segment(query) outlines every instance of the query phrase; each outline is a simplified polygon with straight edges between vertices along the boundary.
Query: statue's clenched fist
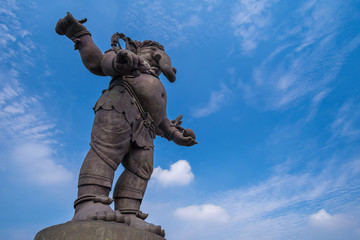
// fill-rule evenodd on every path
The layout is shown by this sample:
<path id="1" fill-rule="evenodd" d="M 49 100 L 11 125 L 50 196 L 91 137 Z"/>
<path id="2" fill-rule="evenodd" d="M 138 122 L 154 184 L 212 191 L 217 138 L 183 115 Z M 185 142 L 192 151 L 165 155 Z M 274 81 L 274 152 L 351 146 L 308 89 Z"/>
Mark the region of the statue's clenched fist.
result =
<path id="1" fill-rule="evenodd" d="M 74 18 L 70 12 L 68 12 L 66 16 L 58 21 L 55 28 L 56 33 L 60 35 L 65 35 L 69 38 L 73 40 L 77 37 L 78 34 L 85 31 L 87 32 L 87 29 L 82 24 L 86 22 L 88 20 L 85 18 L 81 20 L 77 20 Z"/>
<path id="2" fill-rule="evenodd" d="M 182 134 L 180 131 L 175 131 L 173 135 L 171 140 L 177 144 L 177 145 L 184 146 L 191 146 L 197 144 L 197 143 L 194 137 L 192 136 L 185 136 L 183 132 Z"/>
<path id="3" fill-rule="evenodd" d="M 135 73 L 134 75 L 139 75 L 142 72 L 146 71 L 150 69 L 150 66 L 145 62 L 143 58 L 137 55 L 130 51 L 121 49 L 117 53 L 114 63 L 114 67 L 117 72 L 121 72 L 123 73 L 129 71 L 130 68 L 131 72 L 127 73 L 130 75 L 134 73 L 134 71 L 140 71 L 138 74 Z"/>

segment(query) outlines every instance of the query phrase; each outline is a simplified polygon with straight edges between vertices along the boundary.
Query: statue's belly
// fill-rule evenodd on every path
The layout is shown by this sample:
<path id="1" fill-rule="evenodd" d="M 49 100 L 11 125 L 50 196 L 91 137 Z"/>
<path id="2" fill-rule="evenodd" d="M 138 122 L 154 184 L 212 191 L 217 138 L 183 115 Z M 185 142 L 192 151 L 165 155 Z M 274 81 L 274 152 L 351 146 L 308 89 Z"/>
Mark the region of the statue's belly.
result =
<path id="1" fill-rule="evenodd" d="M 157 78 L 147 74 L 143 74 L 139 76 L 134 78 L 124 78 L 124 80 L 128 82 L 132 87 L 144 110 L 150 114 L 154 121 L 154 125 L 157 126 L 163 120 L 166 115 L 166 110 L 167 98 L 165 89 L 160 80 Z"/>

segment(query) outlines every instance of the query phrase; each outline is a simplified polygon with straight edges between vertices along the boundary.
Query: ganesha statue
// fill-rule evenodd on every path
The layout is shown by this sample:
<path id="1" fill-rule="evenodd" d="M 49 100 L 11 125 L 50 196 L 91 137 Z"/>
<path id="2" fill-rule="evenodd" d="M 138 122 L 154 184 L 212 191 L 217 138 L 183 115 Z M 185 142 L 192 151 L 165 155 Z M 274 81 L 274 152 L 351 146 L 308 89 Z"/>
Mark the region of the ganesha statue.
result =
<path id="1" fill-rule="evenodd" d="M 182 115 L 174 120 L 169 120 L 166 113 L 167 97 L 165 89 L 159 78 L 161 72 L 171 82 L 176 81 L 176 69 L 172 66 L 170 58 L 165 51 L 163 46 L 154 40 L 135 41 L 121 33 L 115 33 L 111 38 L 111 48 L 103 54 L 93 41 L 90 33 L 84 25 L 86 19 L 80 20 L 76 19 L 68 12 L 65 17 L 59 20 L 55 29 L 59 35 L 64 35 L 73 41 L 75 45 L 75 49 L 79 51 L 83 64 L 91 73 L 101 76 L 110 76 L 111 80 L 109 86 L 100 97 L 94 107 L 95 116 L 91 134 L 90 149 L 84 160 L 79 174 L 77 198 L 74 203 L 75 212 L 72 221 L 99 220 L 121 223 L 144 231 L 148 231 L 164 237 L 166 232 L 159 226 L 144 221 L 148 215 L 140 210 L 141 203 L 149 180 L 153 171 L 154 137 L 160 136 L 181 146 L 191 146 L 197 143 L 195 135 L 191 129 L 180 127 Z M 108 197 L 113 186 L 114 174 L 120 164 L 124 166 L 124 170 L 117 180 L 113 190 L 113 197 Z M 122 49 L 119 41 L 125 41 L 125 49 Z M 114 209 L 109 205 L 114 201 Z"/>

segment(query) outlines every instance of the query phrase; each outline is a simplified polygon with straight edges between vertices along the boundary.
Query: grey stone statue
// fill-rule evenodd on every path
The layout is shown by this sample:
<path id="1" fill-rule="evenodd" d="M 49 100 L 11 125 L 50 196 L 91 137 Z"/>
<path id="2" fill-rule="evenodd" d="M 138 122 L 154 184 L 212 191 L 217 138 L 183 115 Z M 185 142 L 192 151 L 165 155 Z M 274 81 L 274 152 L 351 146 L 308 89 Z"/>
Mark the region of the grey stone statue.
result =
<path id="1" fill-rule="evenodd" d="M 79 50 L 83 64 L 91 73 L 101 76 L 111 76 L 111 82 L 94 107 L 95 117 L 91 134 L 90 149 L 81 167 L 78 184 L 78 196 L 74 203 L 75 212 L 72 221 L 91 220 L 102 220 L 127 224 L 131 227 L 155 233 L 164 237 L 166 232 L 159 227 L 144 221 L 148 215 L 140 211 L 140 206 L 149 180 L 153 170 L 153 140 L 156 135 L 163 137 L 182 146 L 191 146 L 197 143 L 194 132 L 190 129 L 185 129 L 180 126 L 182 115 L 173 121 L 169 120 L 166 113 L 167 97 L 164 87 L 159 79 L 159 75 L 163 73 L 170 82 L 174 82 L 176 78 L 176 69 L 172 67 L 170 57 L 166 54 L 162 45 L 157 42 L 148 40 L 141 42 L 133 40 L 121 33 L 115 33 L 111 39 L 111 48 L 103 54 L 93 41 L 90 33 L 83 24 L 87 19 L 77 20 L 69 12 L 65 17 L 59 20 L 55 29 L 58 34 L 65 35 L 75 43 L 75 49 Z M 114 173 L 120 164 L 124 166 L 124 170 L 115 185 L 113 198 L 108 197 L 113 183 Z M 119 43 L 120 39 L 125 41 L 126 49 L 122 49 Z M 109 206 L 114 200 L 114 210 Z"/>

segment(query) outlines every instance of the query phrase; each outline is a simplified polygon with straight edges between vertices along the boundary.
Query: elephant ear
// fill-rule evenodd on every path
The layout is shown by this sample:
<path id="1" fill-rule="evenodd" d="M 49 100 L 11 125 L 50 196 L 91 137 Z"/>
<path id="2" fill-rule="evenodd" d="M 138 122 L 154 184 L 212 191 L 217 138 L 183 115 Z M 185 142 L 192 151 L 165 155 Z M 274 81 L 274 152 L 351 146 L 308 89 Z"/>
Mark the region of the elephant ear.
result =
<path id="1" fill-rule="evenodd" d="M 155 58 L 156 62 L 160 62 L 159 61 L 161 58 L 161 54 L 157 53 L 154 53 L 152 56 L 154 60 Z"/>

